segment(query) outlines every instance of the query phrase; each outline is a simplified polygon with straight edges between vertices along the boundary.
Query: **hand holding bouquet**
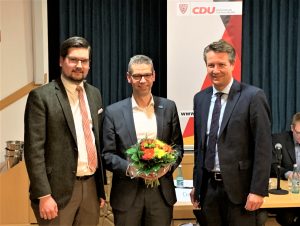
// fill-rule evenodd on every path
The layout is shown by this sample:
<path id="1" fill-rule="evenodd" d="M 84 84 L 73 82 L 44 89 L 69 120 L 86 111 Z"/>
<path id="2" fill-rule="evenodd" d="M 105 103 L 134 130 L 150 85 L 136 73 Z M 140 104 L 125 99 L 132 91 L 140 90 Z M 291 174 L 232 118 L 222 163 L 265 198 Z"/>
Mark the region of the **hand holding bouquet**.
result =
<path id="1" fill-rule="evenodd" d="M 152 187 L 159 185 L 158 177 L 159 178 L 167 173 L 172 165 L 176 162 L 178 156 L 178 152 L 169 145 L 157 139 L 144 138 L 138 143 L 133 146 L 126 151 L 131 165 L 131 169 L 135 171 L 133 174 L 135 176 L 144 178 L 146 185 Z"/>

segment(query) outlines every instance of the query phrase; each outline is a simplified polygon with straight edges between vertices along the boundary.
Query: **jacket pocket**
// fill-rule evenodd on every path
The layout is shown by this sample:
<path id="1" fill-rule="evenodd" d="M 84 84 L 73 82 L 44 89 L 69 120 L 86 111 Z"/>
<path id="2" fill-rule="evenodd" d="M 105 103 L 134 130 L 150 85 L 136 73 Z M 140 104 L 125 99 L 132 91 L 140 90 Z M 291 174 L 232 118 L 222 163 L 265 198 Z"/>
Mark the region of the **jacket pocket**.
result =
<path id="1" fill-rule="evenodd" d="M 52 167 L 46 167 L 46 172 L 47 174 L 51 174 L 52 172 Z"/>
<path id="2" fill-rule="evenodd" d="M 239 170 L 245 170 L 249 169 L 251 165 L 251 161 L 247 160 L 243 161 L 239 161 Z"/>

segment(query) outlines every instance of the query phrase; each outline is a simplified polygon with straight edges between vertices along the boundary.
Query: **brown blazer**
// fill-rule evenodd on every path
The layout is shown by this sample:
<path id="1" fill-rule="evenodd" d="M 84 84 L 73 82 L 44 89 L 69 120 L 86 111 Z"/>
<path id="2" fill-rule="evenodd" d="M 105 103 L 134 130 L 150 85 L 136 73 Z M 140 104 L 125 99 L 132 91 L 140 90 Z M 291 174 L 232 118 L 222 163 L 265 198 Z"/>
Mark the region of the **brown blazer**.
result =
<path id="1" fill-rule="evenodd" d="M 78 155 L 76 133 L 71 109 L 66 91 L 60 79 L 49 83 L 30 92 L 27 101 L 25 113 L 25 134 L 24 151 L 25 161 L 30 181 L 30 199 L 37 203 L 37 198 L 50 193 L 56 201 L 60 209 L 66 206 L 71 197 L 76 176 Z M 98 168 L 95 174 L 98 196 L 105 198 L 103 179 L 103 171 L 100 156 L 100 143 L 99 139 L 102 128 L 102 114 L 98 114 L 98 110 L 102 108 L 102 101 L 100 93 L 98 89 L 86 83 L 84 85 L 90 108 L 93 125 L 93 129 L 98 156 L 98 161 L 100 168 Z"/>

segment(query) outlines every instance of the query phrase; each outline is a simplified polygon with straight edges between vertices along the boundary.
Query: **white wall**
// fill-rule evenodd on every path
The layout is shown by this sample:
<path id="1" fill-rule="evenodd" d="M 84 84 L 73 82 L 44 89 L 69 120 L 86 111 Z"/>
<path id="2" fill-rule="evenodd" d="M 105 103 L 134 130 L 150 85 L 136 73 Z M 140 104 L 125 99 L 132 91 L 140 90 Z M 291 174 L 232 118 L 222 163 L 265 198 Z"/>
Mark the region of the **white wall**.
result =
<path id="1" fill-rule="evenodd" d="M 38 26 L 43 26 L 47 27 L 47 24 L 41 16 L 45 17 L 46 10 L 41 8 L 37 8 L 36 5 L 39 7 L 46 7 L 46 0 L 0 0 L 0 28 L 1 32 L 0 53 L 0 99 L 2 100 L 24 86 L 34 81 L 35 77 L 34 73 L 39 70 L 35 69 L 38 66 L 43 68 L 42 77 L 44 73 L 48 74 L 48 67 L 46 67 L 40 63 L 34 68 L 35 63 L 34 61 L 35 57 L 43 59 L 47 64 L 47 55 L 44 51 L 47 47 L 45 36 L 46 32 L 41 32 L 40 36 L 33 32 L 42 29 L 37 29 Z M 6 141 L 11 140 L 23 140 L 24 129 L 23 118 L 27 95 L 24 97 L 0 111 L 0 162 L 4 161 Z M 39 57 L 35 50 L 37 49 L 41 49 L 42 57 Z M 39 36 L 44 43 L 44 48 L 40 48 Z M 36 13 L 40 11 L 44 12 L 37 18 Z M 39 44 L 38 48 L 35 43 Z M 45 27 L 41 30 L 45 31 Z M 46 57 L 43 57 L 45 53 Z"/>

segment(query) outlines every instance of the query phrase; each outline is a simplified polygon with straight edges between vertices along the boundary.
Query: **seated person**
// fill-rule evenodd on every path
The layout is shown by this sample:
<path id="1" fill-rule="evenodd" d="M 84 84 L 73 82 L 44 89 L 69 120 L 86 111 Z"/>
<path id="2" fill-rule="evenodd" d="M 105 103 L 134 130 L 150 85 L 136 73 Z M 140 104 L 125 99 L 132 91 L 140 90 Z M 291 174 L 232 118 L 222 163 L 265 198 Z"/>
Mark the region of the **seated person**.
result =
<path id="1" fill-rule="evenodd" d="M 287 131 L 277 134 L 273 134 L 272 139 L 274 149 L 273 152 L 272 167 L 272 171 L 271 175 L 276 175 L 277 165 L 278 163 L 277 150 L 275 150 L 275 145 L 279 143 L 282 145 L 282 157 L 280 171 L 280 178 L 286 180 L 290 177 L 292 177 L 293 164 L 297 164 L 299 170 L 300 164 L 300 145 L 299 147 L 300 139 L 300 111 L 293 116 L 291 126 L 291 131 Z M 284 226 L 293 226 L 300 225 L 300 208 L 282 208 L 273 210 L 277 213 L 276 219 L 278 223 Z"/>

